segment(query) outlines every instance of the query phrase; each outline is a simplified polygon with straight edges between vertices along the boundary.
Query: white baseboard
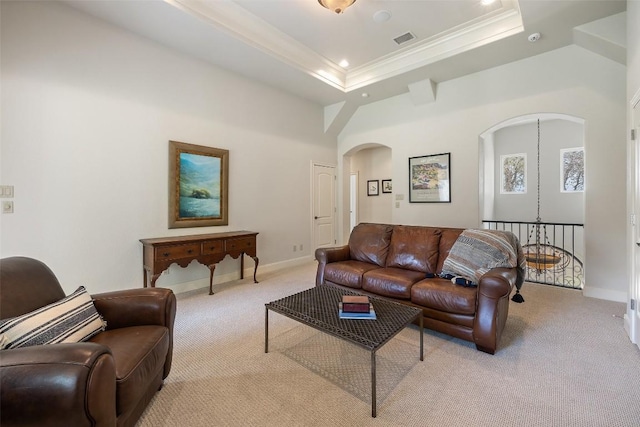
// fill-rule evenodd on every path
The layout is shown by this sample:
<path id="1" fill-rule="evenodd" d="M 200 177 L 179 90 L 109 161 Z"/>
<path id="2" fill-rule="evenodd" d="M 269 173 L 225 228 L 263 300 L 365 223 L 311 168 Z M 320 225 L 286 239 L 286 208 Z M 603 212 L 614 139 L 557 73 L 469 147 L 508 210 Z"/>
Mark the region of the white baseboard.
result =
<path id="1" fill-rule="evenodd" d="M 627 296 L 627 292 L 616 291 L 602 288 L 585 287 L 583 290 L 583 296 L 606 300 L 625 303 L 628 301 Z"/>
<path id="2" fill-rule="evenodd" d="M 308 263 L 314 259 L 310 256 L 306 256 L 265 265 L 259 264 L 256 275 L 259 282 L 260 276 L 263 273 L 268 273 L 279 270 L 299 266 Z M 167 287 L 173 290 L 174 293 L 178 294 L 209 287 L 209 277 L 191 281 L 169 285 Z M 239 272 L 234 272 L 221 275 L 214 275 L 213 285 L 214 291 L 217 285 L 239 280 Z M 252 261 L 245 264 L 251 264 L 249 267 L 244 269 L 244 279 L 253 278 L 254 269 Z"/>

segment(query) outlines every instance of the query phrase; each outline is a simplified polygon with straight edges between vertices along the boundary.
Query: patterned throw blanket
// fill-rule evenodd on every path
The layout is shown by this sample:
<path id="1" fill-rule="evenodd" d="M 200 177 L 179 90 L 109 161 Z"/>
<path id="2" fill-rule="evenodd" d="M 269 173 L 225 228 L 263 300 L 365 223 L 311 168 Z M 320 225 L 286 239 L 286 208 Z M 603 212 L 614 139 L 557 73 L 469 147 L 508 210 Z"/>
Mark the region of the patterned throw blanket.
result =
<path id="1" fill-rule="evenodd" d="M 456 240 L 443 264 L 442 275 L 447 276 L 461 277 L 473 283 L 477 284 L 482 276 L 493 268 L 502 267 L 513 268 L 518 267 L 524 270 L 526 262 L 522 248 L 515 234 L 508 231 L 477 229 L 465 229 Z M 521 286 L 519 282 L 518 292 Z"/>

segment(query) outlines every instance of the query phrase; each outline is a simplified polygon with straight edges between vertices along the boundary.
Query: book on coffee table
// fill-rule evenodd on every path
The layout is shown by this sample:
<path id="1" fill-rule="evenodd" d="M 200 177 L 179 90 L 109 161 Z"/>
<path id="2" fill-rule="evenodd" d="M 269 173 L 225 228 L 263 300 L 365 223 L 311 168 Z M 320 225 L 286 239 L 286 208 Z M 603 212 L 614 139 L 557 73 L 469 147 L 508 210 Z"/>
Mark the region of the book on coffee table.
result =
<path id="1" fill-rule="evenodd" d="M 342 319 L 352 319 L 371 320 L 375 320 L 377 319 L 375 311 L 372 306 L 369 312 L 364 313 L 358 312 L 345 312 L 341 309 L 339 309 L 339 317 Z"/>
<path id="2" fill-rule="evenodd" d="M 363 295 L 343 295 L 340 309 L 341 308 L 344 312 L 369 313 L 372 307 L 367 296 Z"/>

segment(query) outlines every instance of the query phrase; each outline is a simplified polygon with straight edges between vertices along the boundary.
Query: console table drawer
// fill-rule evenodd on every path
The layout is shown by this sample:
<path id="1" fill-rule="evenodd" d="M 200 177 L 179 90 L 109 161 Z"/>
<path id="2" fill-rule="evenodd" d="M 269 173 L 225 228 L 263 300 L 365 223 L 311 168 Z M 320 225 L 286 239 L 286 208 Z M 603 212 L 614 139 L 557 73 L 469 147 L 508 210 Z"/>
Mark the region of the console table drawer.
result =
<path id="1" fill-rule="evenodd" d="M 255 248 L 255 238 L 239 238 L 237 239 L 230 239 L 226 240 L 226 250 L 229 251 L 242 250 L 246 250 Z"/>
<path id="2" fill-rule="evenodd" d="M 204 241 L 202 244 L 202 253 L 203 255 L 224 253 L 224 240 L 212 240 L 210 241 Z"/>
<path id="3" fill-rule="evenodd" d="M 155 255 L 155 259 L 159 261 L 187 258 L 199 255 L 200 253 L 200 244 L 188 244 L 184 245 L 161 246 L 156 248 Z"/>

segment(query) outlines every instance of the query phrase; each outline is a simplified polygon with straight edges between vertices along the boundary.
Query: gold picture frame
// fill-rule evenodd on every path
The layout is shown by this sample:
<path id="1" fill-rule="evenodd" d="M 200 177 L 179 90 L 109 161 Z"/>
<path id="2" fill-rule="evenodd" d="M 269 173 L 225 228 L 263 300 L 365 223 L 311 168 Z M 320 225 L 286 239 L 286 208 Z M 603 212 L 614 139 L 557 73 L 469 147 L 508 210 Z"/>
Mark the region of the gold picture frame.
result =
<path id="1" fill-rule="evenodd" d="M 169 141 L 169 228 L 181 228 L 228 225 L 228 187 L 229 165 L 229 151 L 222 149 L 185 143 L 177 141 Z"/>

